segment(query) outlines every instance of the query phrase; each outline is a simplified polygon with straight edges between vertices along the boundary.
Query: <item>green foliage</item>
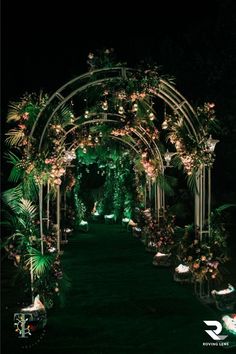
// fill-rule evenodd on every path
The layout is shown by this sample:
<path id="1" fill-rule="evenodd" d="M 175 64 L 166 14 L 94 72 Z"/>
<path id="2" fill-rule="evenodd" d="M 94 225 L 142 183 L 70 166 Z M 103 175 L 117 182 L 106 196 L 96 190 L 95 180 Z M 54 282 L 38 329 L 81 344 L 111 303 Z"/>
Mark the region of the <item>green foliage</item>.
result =
<path id="1" fill-rule="evenodd" d="M 8 179 L 10 183 L 11 182 L 16 183 L 23 177 L 24 173 L 24 168 L 21 161 L 19 157 L 12 152 L 9 152 L 5 154 L 6 160 L 9 164 L 13 165 L 13 167 L 10 174 Z"/>
<path id="2" fill-rule="evenodd" d="M 76 179 L 76 182 L 73 191 L 74 200 L 75 210 L 75 228 L 79 228 L 79 226 L 80 222 L 84 219 L 86 211 L 86 208 L 84 204 L 80 198 L 79 199 L 80 183 L 80 175 L 78 175 Z"/>
<path id="3" fill-rule="evenodd" d="M 45 274 L 49 272 L 55 259 L 55 255 L 51 254 L 45 254 L 43 255 L 40 251 L 36 249 L 31 247 L 29 250 L 29 252 L 26 256 L 26 266 L 31 269 L 36 277 L 40 277 Z"/>

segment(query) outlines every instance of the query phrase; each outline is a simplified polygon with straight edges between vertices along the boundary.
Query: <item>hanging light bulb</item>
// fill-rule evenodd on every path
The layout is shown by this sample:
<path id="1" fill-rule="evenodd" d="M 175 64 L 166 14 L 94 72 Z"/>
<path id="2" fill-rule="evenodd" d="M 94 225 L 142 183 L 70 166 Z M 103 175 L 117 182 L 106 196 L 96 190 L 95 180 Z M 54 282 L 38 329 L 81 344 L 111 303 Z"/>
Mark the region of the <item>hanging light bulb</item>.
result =
<path id="1" fill-rule="evenodd" d="M 118 112 L 120 115 L 124 114 L 124 107 L 123 106 L 119 106 L 119 108 Z"/>
<path id="2" fill-rule="evenodd" d="M 87 119 L 89 116 L 89 111 L 87 110 L 86 109 L 84 117 Z"/>
<path id="3" fill-rule="evenodd" d="M 149 118 L 152 122 L 155 118 L 155 116 L 153 112 L 152 111 L 149 115 Z"/>
<path id="4" fill-rule="evenodd" d="M 92 140 L 92 136 L 90 134 L 88 137 L 89 142 L 90 141 Z"/>
<path id="5" fill-rule="evenodd" d="M 164 129 L 164 130 L 168 128 L 168 124 L 166 120 L 164 120 L 162 124 L 162 129 Z"/>
<path id="6" fill-rule="evenodd" d="M 108 109 L 108 102 L 106 101 L 105 100 L 102 104 L 102 109 L 105 111 L 109 110 Z"/>
<path id="7" fill-rule="evenodd" d="M 70 122 L 73 123 L 74 123 L 74 118 L 75 118 L 73 113 L 71 113 L 70 116 Z"/>
<path id="8" fill-rule="evenodd" d="M 99 138 L 97 137 L 95 137 L 95 142 L 98 143 L 99 142 Z"/>
<path id="9" fill-rule="evenodd" d="M 138 110 L 138 104 L 136 103 L 134 103 L 132 109 L 133 112 L 137 112 Z"/>
<path id="10" fill-rule="evenodd" d="M 99 132 L 99 137 L 101 138 L 103 136 L 102 132 Z"/>
<path id="11" fill-rule="evenodd" d="M 84 146 L 83 151 L 84 155 L 87 151 L 87 150 Z"/>

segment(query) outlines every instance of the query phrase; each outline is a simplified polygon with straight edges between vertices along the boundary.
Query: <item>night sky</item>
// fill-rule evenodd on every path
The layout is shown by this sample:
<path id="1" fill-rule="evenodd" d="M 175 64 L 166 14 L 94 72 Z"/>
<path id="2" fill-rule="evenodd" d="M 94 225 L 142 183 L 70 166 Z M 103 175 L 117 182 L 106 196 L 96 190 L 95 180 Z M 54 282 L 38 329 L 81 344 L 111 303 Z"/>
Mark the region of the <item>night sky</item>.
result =
<path id="1" fill-rule="evenodd" d="M 236 138 L 236 17 L 234 0 L 220 0 L 200 2 L 177 2 L 169 1 L 157 2 L 156 9 L 147 2 L 135 3 L 128 8 L 127 3 L 113 2 L 95 5 L 91 2 L 72 4 L 68 1 L 61 4 L 58 2 L 49 6 L 49 2 L 14 2 L 5 0 L 2 5 L 2 118 L 4 123 L 8 101 L 18 99 L 26 92 L 37 92 L 42 89 L 51 94 L 60 86 L 74 77 L 87 71 L 86 61 L 88 52 L 103 48 L 113 47 L 119 60 L 128 62 L 130 66 L 137 64 L 142 60 L 152 60 L 163 67 L 163 72 L 172 75 L 176 78 L 177 89 L 193 104 L 209 101 L 215 101 L 217 114 L 222 126 L 222 135 L 217 137 L 221 140 L 216 149 L 217 157 L 214 170 L 215 203 L 232 202 L 236 200 L 235 175 L 234 163 L 236 152 L 235 144 Z"/>

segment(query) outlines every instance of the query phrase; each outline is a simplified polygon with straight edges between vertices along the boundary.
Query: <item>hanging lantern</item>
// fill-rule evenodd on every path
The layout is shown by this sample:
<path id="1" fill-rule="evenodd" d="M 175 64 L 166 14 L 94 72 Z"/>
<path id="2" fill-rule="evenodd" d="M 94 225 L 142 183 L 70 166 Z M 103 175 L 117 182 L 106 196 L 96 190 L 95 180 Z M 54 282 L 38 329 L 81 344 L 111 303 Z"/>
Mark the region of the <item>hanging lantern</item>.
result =
<path id="1" fill-rule="evenodd" d="M 88 137 L 89 142 L 90 141 L 92 140 L 92 136 L 90 134 Z"/>
<path id="2" fill-rule="evenodd" d="M 97 137 L 95 137 L 95 142 L 98 143 L 99 142 L 99 138 Z"/>
<path id="3" fill-rule="evenodd" d="M 108 109 L 108 102 L 106 101 L 105 100 L 102 104 L 102 109 L 105 111 L 109 110 Z"/>
<path id="4" fill-rule="evenodd" d="M 84 146 L 83 151 L 84 155 L 87 151 L 87 150 Z"/>
<path id="5" fill-rule="evenodd" d="M 152 122 L 155 118 L 155 115 L 151 112 L 149 115 L 149 118 Z"/>
<path id="6" fill-rule="evenodd" d="M 210 135 L 209 139 L 207 141 L 207 146 L 209 150 L 209 152 L 213 153 L 216 145 L 216 144 L 220 141 L 216 139 L 212 139 L 212 135 Z"/>
<path id="7" fill-rule="evenodd" d="M 177 154 L 173 152 L 169 152 L 167 148 L 166 154 L 165 152 L 164 157 L 164 158 L 166 162 L 166 167 L 169 167 L 170 166 L 170 162 L 173 156 L 173 155 Z"/>
<path id="8" fill-rule="evenodd" d="M 164 120 L 162 124 L 162 129 L 164 129 L 164 130 L 168 128 L 168 124 L 166 120 Z"/>
<path id="9" fill-rule="evenodd" d="M 102 132 L 99 132 L 99 137 L 101 138 L 103 136 Z"/>
<path id="10" fill-rule="evenodd" d="M 89 116 L 89 111 L 87 110 L 86 109 L 84 117 L 87 119 Z"/>
<path id="11" fill-rule="evenodd" d="M 125 114 L 124 113 L 124 107 L 123 106 L 119 106 L 118 114 L 119 113 L 121 115 Z"/>

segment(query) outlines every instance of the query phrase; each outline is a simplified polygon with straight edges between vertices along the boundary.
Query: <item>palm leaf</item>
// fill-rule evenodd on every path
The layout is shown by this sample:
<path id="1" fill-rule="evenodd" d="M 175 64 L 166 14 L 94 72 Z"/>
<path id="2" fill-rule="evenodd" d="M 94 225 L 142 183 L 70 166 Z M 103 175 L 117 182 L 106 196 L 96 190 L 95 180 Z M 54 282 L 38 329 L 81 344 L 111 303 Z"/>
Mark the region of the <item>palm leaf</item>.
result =
<path id="1" fill-rule="evenodd" d="M 183 168 L 183 164 L 179 156 L 178 155 L 174 155 L 176 156 L 173 156 L 171 163 L 172 163 L 173 167 L 175 167 L 179 170 L 182 170 Z"/>
<path id="2" fill-rule="evenodd" d="M 219 214 L 223 211 L 231 207 L 236 207 L 236 204 L 225 204 L 215 209 L 215 212 Z"/>
<path id="3" fill-rule="evenodd" d="M 28 219 L 33 220 L 36 216 L 37 215 L 37 211 L 36 207 L 32 204 L 32 202 L 26 199 L 22 198 L 21 199 L 17 206 L 16 210 L 17 214 L 20 214 L 24 219 Z"/>
<path id="4" fill-rule="evenodd" d="M 2 199 L 5 204 L 9 207 L 14 210 L 15 205 L 23 196 L 22 186 L 20 183 L 19 185 L 6 191 L 2 193 Z"/>
<path id="5" fill-rule="evenodd" d="M 7 122 L 14 121 L 19 121 L 21 118 L 21 110 L 20 106 L 18 102 L 10 102 L 9 107 L 8 115 L 7 118 Z"/>
<path id="6" fill-rule="evenodd" d="M 19 129 L 13 128 L 15 129 L 10 129 L 6 134 L 7 137 L 5 141 L 7 142 L 5 143 L 11 146 L 17 146 L 25 139 L 25 135 L 23 131 Z"/>
<path id="7" fill-rule="evenodd" d="M 33 273 L 37 276 L 41 276 L 43 275 L 50 270 L 55 259 L 55 255 L 47 255 L 49 254 L 44 255 L 38 250 L 34 248 L 30 248 L 29 254 L 27 255 L 28 257 L 26 260 L 26 266 L 32 269 Z"/>
<path id="8" fill-rule="evenodd" d="M 187 175 L 187 184 L 192 194 L 198 193 L 196 179 L 196 174 L 194 171 L 191 175 Z"/>
<path id="9" fill-rule="evenodd" d="M 26 199 L 35 200 L 38 198 L 39 188 L 36 182 L 33 174 L 32 173 L 30 174 L 25 174 L 24 177 L 22 186 L 23 192 L 23 194 Z"/>
<path id="10" fill-rule="evenodd" d="M 20 178 L 22 178 L 24 173 L 24 169 L 22 165 L 22 163 L 19 157 L 12 152 L 9 152 L 5 154 L 6 159 L 9 164 L 13 165 L 13 167 L 8 178 L 9 182 L 13 182 L 14 183 L 18 182 Z"/>
<path id="11" fill-rule="evenodd" d="M 173 196 L 175 194 L 171 184 L 172 181 L 175 185 L 175 178 L 172 179 L 172 177 L 168 176 L 159 175 L 157 181 L 160 186 L 168 196 Z"/>

